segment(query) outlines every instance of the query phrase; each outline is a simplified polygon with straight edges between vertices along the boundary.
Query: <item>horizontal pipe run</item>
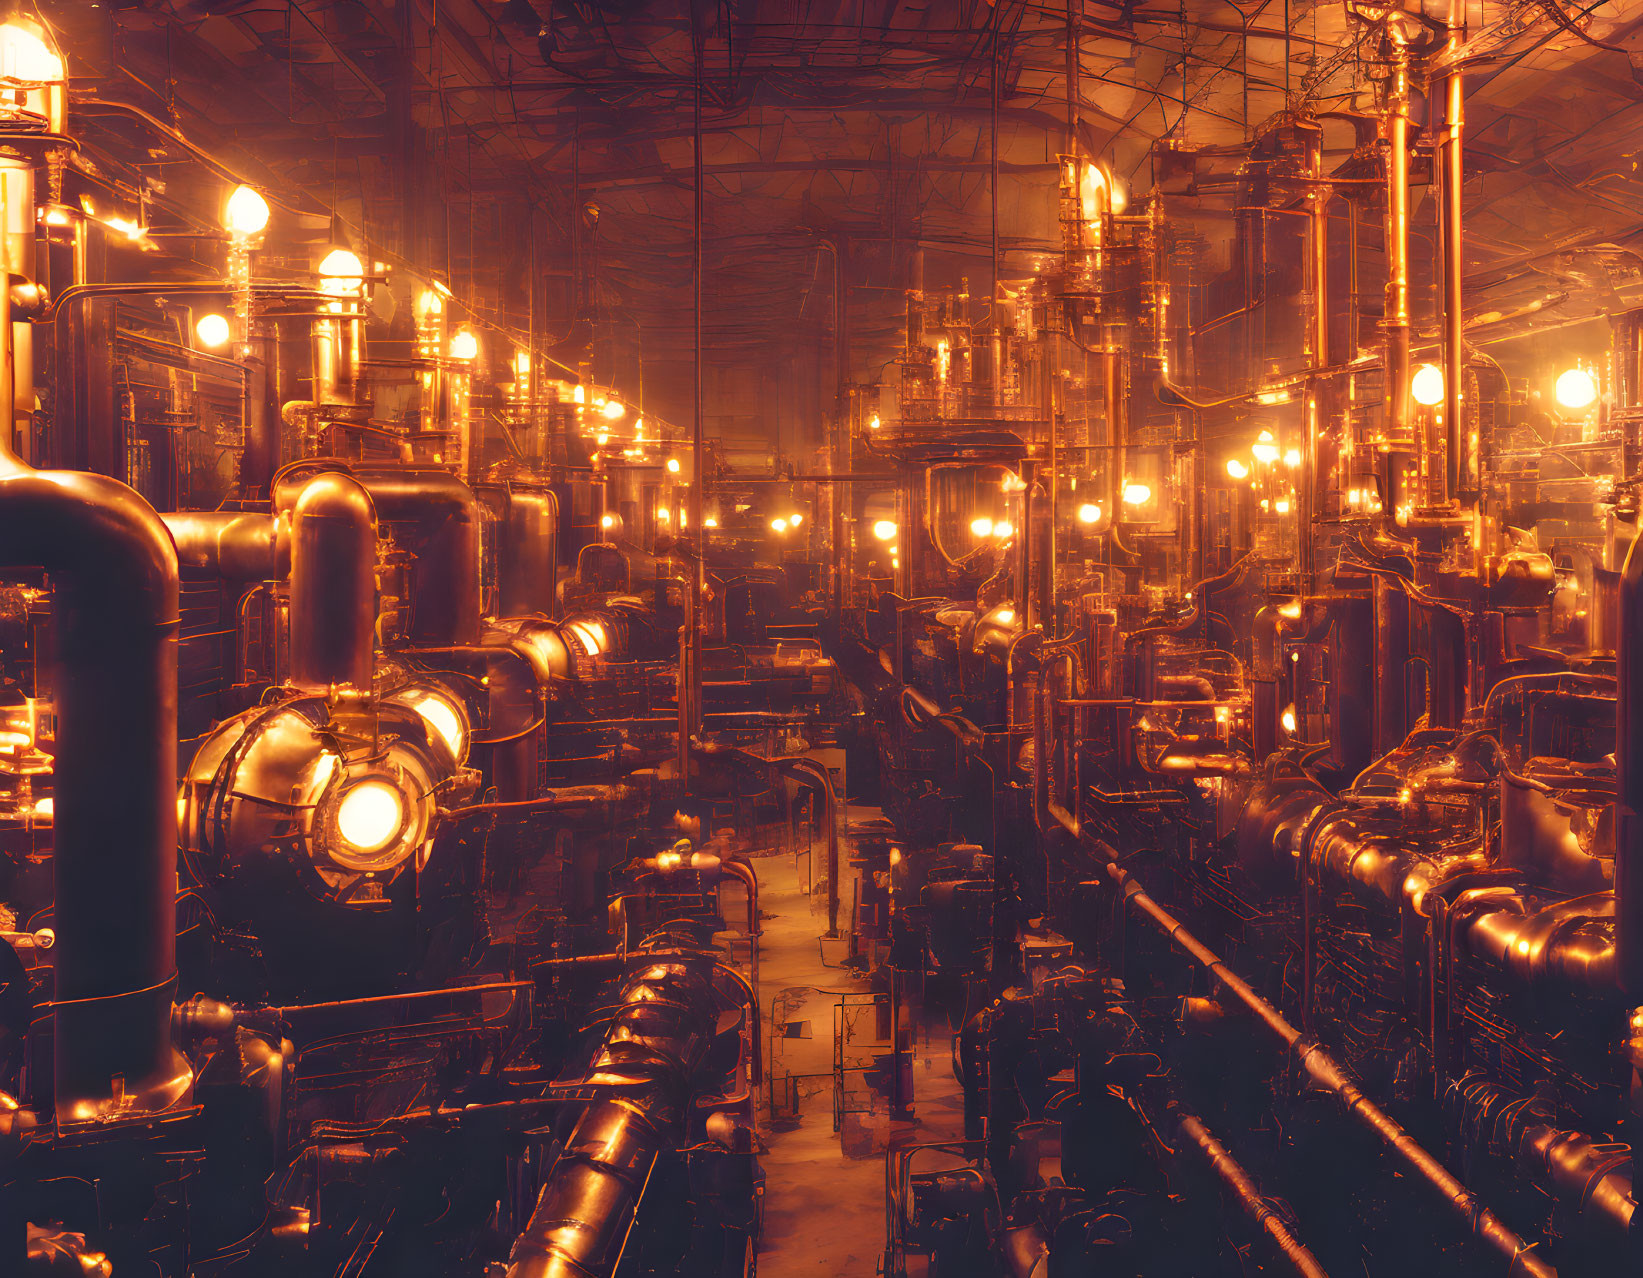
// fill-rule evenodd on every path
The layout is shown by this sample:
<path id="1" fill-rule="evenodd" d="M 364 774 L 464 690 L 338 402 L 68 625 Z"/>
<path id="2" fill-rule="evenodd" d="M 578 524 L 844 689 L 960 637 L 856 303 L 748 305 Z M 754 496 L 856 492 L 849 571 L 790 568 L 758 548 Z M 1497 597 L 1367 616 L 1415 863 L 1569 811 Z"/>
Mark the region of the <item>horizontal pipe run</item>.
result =
<path id="1" fill-rule="evenodd" d="M 1196 1116 L 1182 1112 L 1178 1120 L 1179 1131 L 1189 1145 L 1201 1155 L 1238 1205 L 1256 1226 L 1260 1228 L 1281 1258 L 1302 1278 L 1328 1278 L 1328 1273 L 1260 1193 L 1259 1188 L 1243 1167 Z"/>
<path id="2" fill-rule="evenodd" d="M 1534 1255 L 1529 1244 L 1508 1227 L 1405 1130 L 1363 1094 L 1324 1048 L 1292 1025 L 1273 1004 L 1262 997 L 1171 914 L 1150 897 L 1127 870 L 1110 860 L 1105 867 L 1106 877 L 1122 892 L 1128 908 L 1157 927 L 1174 945 L 1208 971 L 1220 987 L 1246 1007 L 1256 1020 L 1281 1040 L 1311 1082 L 1337 1096 L 1348 1114 L 1371 1132 L 1415 1174 L 1437 1192 L 1452 1213 L 1465 1222 L 1473 1236 L 1507 1261 L 1509 1277 L 1556 1278 L 1557 1270 Z"/>

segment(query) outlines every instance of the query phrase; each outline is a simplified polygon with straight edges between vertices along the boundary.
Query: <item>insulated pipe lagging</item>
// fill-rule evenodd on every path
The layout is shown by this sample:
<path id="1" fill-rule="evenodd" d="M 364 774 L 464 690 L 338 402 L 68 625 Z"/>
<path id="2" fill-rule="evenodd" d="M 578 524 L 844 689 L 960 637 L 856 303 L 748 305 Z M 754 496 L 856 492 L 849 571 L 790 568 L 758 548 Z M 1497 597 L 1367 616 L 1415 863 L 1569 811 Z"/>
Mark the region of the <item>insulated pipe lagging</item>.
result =
<path id="1" fill-rule="evenodd" d="M 616 1271 L 656 1160 L 684 1134 L 685 1105 L 716 1033 L 720 1003 L 708 972 L 710 961 L 659 957 L 636 971 L 624 982 L 600 1046 L 584 1071 L 555 1085 L 584 1097 L 568 1138 L 549 1172 L 530 1219 L 511 1251 L 506 1278 L 610 1278 Z"/>
<path id="2" fill-rule="evenodd" d="M 52 576 L 54 641 L 52 696 L 57 719 L 54 776 L 54 1075 L 57 1124 L 164 1109 L 187 1092 L 190 1071 L 172 1049 L 170 1025 L 175 979 L 177 661 L 179 581 L 173 540 L 157 514 L 134 490 L 110 478 L 83 472 L 35 471 L 13 456 L 0 434 L 0 562 L 7 568 L 44 568 Z"/>

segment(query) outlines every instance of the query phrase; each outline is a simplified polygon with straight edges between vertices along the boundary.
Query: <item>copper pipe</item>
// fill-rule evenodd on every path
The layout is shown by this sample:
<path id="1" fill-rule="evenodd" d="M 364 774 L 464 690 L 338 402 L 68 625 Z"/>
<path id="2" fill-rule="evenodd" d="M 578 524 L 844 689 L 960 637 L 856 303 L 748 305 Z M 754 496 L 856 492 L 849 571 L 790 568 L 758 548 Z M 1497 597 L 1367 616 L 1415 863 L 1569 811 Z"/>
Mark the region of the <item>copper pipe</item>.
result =
<path id="1" fill-rule="evenodd" d="M 684 1134 L 694 1076 L 713 1046 L 720 1003 L 706 961 L 660 957 L 642 965 L 625 981 L 602 1042 L 586 1069 L 561 1079 L 558 1085 L 578 1090 L 576 1121 L 548 1172 L 530 1220 L 512 1248 L 506 1278 L 608 1278 L 617 1271 L 657 1159 Z"/>
<path id="2" fill-rule="evenodd" d="M 474 491 L 450 472 L 431 466 L 357 466 L 352 473 L 368 493 L 382 522 L 404 525 L 399 537 L 414 554 L 412 616 L 409 638 L 420 647 L 478 644 L 482 611 L 480 569 L 480 517 Z"/>
<path id="3" fill-rule="evenodd" d="M 1240 1208 L 1265 1235 L 1275 1251 L 1298 1274 L 1306 1278 L 1328 1278 L 1327 1272 L 1312 1253 L 1289 1228 L 1281 1216 L 1270 1207 L 1256 1184 L 1243 1167 L 1196 1116 L 1182 1111 L 1178 1117 L 1178 1129 L 1187 1142 L 1200 1154 Z"/>
<path id="4" fill-rule="evenodd" d="M 1309 272 L 1311 285 L 1309 347 L 1312 367 L 1326 369 L 1330 364 L 1328 294 L 1328 207 L 1333 192 L 1323 184 L 1323 126 L 1316 125 L 1308 144 L 1309 173 L 1316 184 L 1308 197 Z M 1315 570 L 1314 525 L 1321 512 L 1319 464 L 1319 440 L 1323 425 L 1325 386 L 1321 377 L 1309 377 L 1305 406 L 1305 450 L 1301 489 L 1299 526 L 1301 571 L 1306 588 L 1310 591 Z"/>
<path id="5" fill-rule="evenodd" d="M 55 756 L 54 911 L 54 1000 L 52 1008 L 56 1121 L 58 1126 L 160 1110 L 187 1094 L 190 1066 L 173 1051 L 170 1029 L 175 984 L 175 905 L 178 570 L 172 539 L 158 516 L 135 491 L 112 479 L 84 472 L 35 471 L 11 453 L 9 431 L 0 434 L 0 561 L 12 568 L 43 567 L 53 576 Z M 0 404 L 9 394 L 9 351 L 0 352 Z M 0 296 L 0 342 L 9 347 L 10 305 Z"/>
<path id="6" fill-rule="evenodd" d="M 227 580 L 242 582 L 282 579 L 288 573 L 290 560 L 289 523 L 277 516 L 253 512 L 188 512 L 167 512 L 160 516 L 171 534 L 180 566 L 210 572 Z"/>
<path id="7" fill-rule="evenodd" d="M 1627 554 L 1620 577 L 1615 754 L 1617 773 L 1615 828 L 1614 888 L 1616 901 L 1615 944 L 1619 986 L 1631 999 L 1643 999 L 1643 552 L 1635 539 Z"/>
<path id="8" fill-rule="evenodd" d="M 498 559 L 498 616 L 519 617 L 535 614 L 550 615 L 557 611 L 558 541 L 559 503 L 552 489 L 506 485 L 502 490 L 504 508 Z"/>
<path id="9" fill-rule="evenodd" d="M 377 592 L 375 575 L 377 542 L 376 510 L 364 487 L 341 472 L 326 472 L 301 482 L 275 483 L 274 506 L 290 520 L 291 556 L 289 682 L 299 689 L 319 692 L 341 684 L 368 691 L 373 683 Z"/>
<path id="10" fill-rule="evenodd" d="M 1219 986 L 1252 1013 L 1255 1020 L 1282 1041 L 1310 1082 L 1335 1095 L 1350 1116 L 1370 1131 L 1414 1174 L 1434 1189 L 1453 1213 L 1466 1223 L 1474 1237 L 1508 1261 L 1510 1278 L 1528 1274 L 1534 1278 L 1556 1278 L 1556 1270 L 1538 1258 L 1527 1243 L 1498 1218 L 1393 1119 L 1367 1098 L 1321 1045 L 1294 1027 L 1273 1004 L 1263 998 L 1169 912 L 1152 899 L 1126 870 L 1110 859 L 1104 870 L 1107 877 L 1121 892 L 1129 909 L 1158 928 L 1181 951 L 1205 969 Z"/>
<path id="11" fill-rule="evenodd" d="M 1382 325 L 1385 339 L 1385 395 L 1388 417 L 1386 435 L 1400 441 L 1407 438 L 1410 416 L 1409 212 L 1408 201 L 1410 107 L 1409 96 L 1408 53 L 1400 35 L 1392 32 L 1392 58 L 1385 118 L 1387 208 L 1385 226 L 1387 275 Z M 1389 490 L 1384 501 L 1388 519 L 1392 518 L 1393 500 Z"/>
<path id="12" fill-rule="evenodd" d="M 1463 276 L 1463 237 L 1462 210 L 1464 97 L 1458 50 L 1464 36 L 1464 5 L 1452 4 L 1447 52 L 1454 60 L 1443 81 L 1444 125 L 1439 147 L 1441 165 L 1440 196 L 1440 235 L 1443 271 L 1443 350 L 1445 365 L 1444 396 L 1447 496 L 1452 501 L 1461 499 L 1462 489 L 1470 487 L 1469 437 L 1464 413 Z"/>

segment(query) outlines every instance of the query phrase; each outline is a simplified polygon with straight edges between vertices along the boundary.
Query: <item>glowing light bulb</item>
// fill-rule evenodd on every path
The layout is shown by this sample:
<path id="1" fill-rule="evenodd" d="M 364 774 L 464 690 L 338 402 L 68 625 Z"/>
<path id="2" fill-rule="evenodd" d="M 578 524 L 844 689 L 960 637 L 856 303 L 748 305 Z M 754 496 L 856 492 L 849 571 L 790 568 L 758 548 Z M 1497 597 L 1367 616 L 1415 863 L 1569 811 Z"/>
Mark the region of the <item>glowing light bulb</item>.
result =
<path id="1" fill-rule="evenodd" d="M 33 23 L 8 22 L 0 26 L 0 78 L 25 83 L 56 83 L 65 79 L 64 62 L 33 28 Z"/>
<path id="2" fill-rule="evenodd" d="M 1228 475 L 1237 480 L 1242 480 L 1248 477 L 1249 469 L 1241 460 L 1235 458 L 1227 460 L 1226 467 Z"/>
<path id="3" fill-rule="evenodd" d="M 785 533 L 788 528 L 788 520 L 779 517 L 771 520 L 770 525 L 772 530 L 779 534 Z"/>
<path id="4" fill-rule="evenodd" d="M 1420 366 L 1412 376 L 1410 387 L 1412 396 L 1418 404 L 1429 407 L 1442 403 L 1445 396 L 1444 371 L 1436 365 L 1428 363 Z"/>
<path id="5" fill-rule="evenodd" d="M 1012 538 L 1015 532 L 1013 525 L 1008 521 L 997 521 L 993 527 L 993 535 L 996 540 L 1006 541 Z"/>
<path id="6" fill-rule="evenodd" d="M 1083 215 L 1086 220 L 1094 220 L 1100 213 L 1106 194 L 1106 180 L 1103 171 L 1094 165 L 1086 165 L 1083 169 L 1080 195 Z"/>
<path id="7" fill-rule="evenodd" d="M 430 694 L 414 703 L 413 707 L 419 715 L 448 745 L 453 755 L 459 760 L 463 758 L 466 742 L 466 734 L 462 718 L 452 704 L 443 697 Z"/>
<path id="8" fill-rule="evenodd" d="M 1580 368 L 1571 368 L 1559 374 L 1555 386 L 1555 397 L 1560 406 L 1573 410 L 1585 409 L 1595 402 L 1599 391 L 1596 382 L 1590 373 Z"/>
<path id="9" fill-rule="evenodd" d="M 704 527 L 712 529 L 719 527 L 719 520 L 715 517 L 709 516 L 703 519 Z"/>
<path id="10" fill-rule="evenodd" d="M 1080 506 L 1077 513 L 1078 520 L 1087 525 L 1092 525 L 1100 521 L 1102 511 L 1098 505 L 1091 503 L 1085 503 Z"/>
<path id="11" fill-rule="evenodd" d="M 318 270 L 321 291 L 333 295 L 355 293 L 363 283 L 364 269 L 361 259 L 348 249 L 338 248 L 333 250 L 321 261 Z"/>
<path id="12" fill-rule="evenodd" d="M 992 535 L 994 528 L 994 521 L 987 517 L 978 517 L 970 522 L 970 530 L 975 537 L 985 539 Z"/>
<path id="13" fill-rule="evenodd" d="M 997 625 L 1008 626 L 1013 625 L 1016 619 L 1016 612 L 1010 607 L 999 607 L 993 613 L 991 618 Z"/>
<path id="14" fill-rule="evenodd" d="M 146 228 L 136 221 L 118 216 L 110 216 L 104 220 L 107 226 L 125 236 L 128 240 L 135 241 L 142 240 L 146 234 Z"/>
<path id="15" fill-rule="evenodd" d="M 1285 708 L 1281 715 L 1281 724 L 1286 732 L 1292 734 L 1296 731 L 1297 723 L 1295 707 L 1291 704 Z"/>
<path id="16" fill-rule="evenodd" d="M 878 541 L 885 542 L 891 541 L 897 535 L 897 526 L 892 520 L 879 520 L 873 524 L 873 534 Z"/>
<path id="17" fill-rule="evenodd" d="M 601 528 L 607 530 L 612 529 L 615 525 L 615 517 L 610 514 L 606 514 L 601 517 L 600 524 Z"/>
<path id="18" fill-rule="evenodd" d="M 567 627 L 579 640 L 591 656 L 599 656 L 603 650 L 605 637 L 602 626 L 590 621 L 574 621 L 567 623 Z"/>
<path id="19" fill-rule="evenodd" d="M 1298 449 L 1289 449 L 1284 456 L 1284 460 L 1286 465 L 1292 468 L 1298 466 L 1301 460 L 1301 455 Z"/>
<path id="20" fill-rule="evenodd" d="M 388 845 L 400 831 L 404 815 L 404 803 L 399 793 L 393 786 L 381 781 L 365 781 L 354 786 L 346 792 L 338 806 L 336 814 L 337 829 L 343 840 L 357 850 L 368 852 L 378 851 Z"/>
<path id="21" fill-rule="evenodd" d="M 231 327 L 227 318 L 218 313 L 210 313 L 200 317 L 195 326 L 196 335 L 202 345 L 211 348 L 219 348 L 227 344 L 231 336 Z"/>
<path id="22" fill-rule="evenodd" d="M 1266 464 L 1271 464 L 1277 461 L 1280 454 L 1280 450 L 1271 432 L 1263 429 L 1252 449 L 1252 454 L 1257 461 Z"/>
<path id="23" fill-rule="evenodd" d="M 1137 506 L 1142 505 L 1151 500 L 1153 495 L 1151 487 L 1142 483 L 1125 483 L 1123 491 L 1123 500 L 1125 504 Z"/>
<path id="24" fill-rule="evenodd" d="M 242 184 L 234 188 L 226 203 L 224 220 L 226 228 L 235 236 L 248 237 L 258 235 L 267 227 L 270 217 L 270 208 L 265 198 L 255 188 Z"/>
<path id="25" fill-rule="evenodd" d="M 601 407 L 602 414 L 609 420 L 618 420 L 626 414 L 626 406 L 614 399 L 607 399 Z"/>
<path id="26" fill-rule="evenodd" d="M 681 472 L 681 464 L 679 458 L 669 458 L 666 463 L 666 468 L 670 473 L 677 474 Z"/>
<path id="27" fill-rule="evenodd" d="M 793 513 L 788 518 L 790 526 L 794 528 L 801 526 L 803 519 L 803 515 L 799 513 Z"/>
<path id="28" fill-rule="evenodd" d="M 471 330 L 461 329 L 451 337 L 449 348 L 450 356 L 454 359 L 468 361 L 475 359 L 480 351 L 477 337 Z"/>

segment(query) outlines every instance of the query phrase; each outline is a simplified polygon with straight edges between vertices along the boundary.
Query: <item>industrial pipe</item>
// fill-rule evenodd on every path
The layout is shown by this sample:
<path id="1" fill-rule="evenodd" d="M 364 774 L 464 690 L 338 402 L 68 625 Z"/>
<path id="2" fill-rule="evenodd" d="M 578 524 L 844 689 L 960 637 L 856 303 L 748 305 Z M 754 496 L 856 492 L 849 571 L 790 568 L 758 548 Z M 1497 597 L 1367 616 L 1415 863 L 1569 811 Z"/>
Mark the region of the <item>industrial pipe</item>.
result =
<path id="1" fill-rule="evenodd" d="M 1450 61 L 1443 79 L 1444 120 L 1438 148 L 1441 173 L 1439 184 L 1443 322 L 1444 392 L 1447 498 L 1457 502 L 1469 478 L 1468 437 L 1464 415 L 1464 389 L 1462 213 L 1464 94 L 1460 51 L 1465 35 L 1465 3 L 1451 3 L 1445 52 Z"/>
<path id="2" fill-rule="evenodd" d="M 500 617 L 516 617 L 536 614 L 551 615 L 557 608 L 558 529 L 559 507 L 553 490 L 507 485 L 503 491 L 504 507 L 500 530 L 497 612 Z"/>
<path id="3" fill-rule="evenodd" d="M 574 1124 L 548 1174 L 529 1221 L 513 1247 L 505 1278 L 609 1278 L 616 1272 L 657 1158 L 684 1134 L 688 1099 L 716 1034 L 720 1002 L 709 975 L 710 962 L 703 959 L 658 958 L 633 973 L 623 985 L 602 1040 L 587 1069 L 555 1085 L 583 1095 Z M 659 933 L 644 944 L 667 943 L 667 933 Z"/>
<path id="4" fill-rule="evenodd" d="M 243 582 L 282 579 L 288 574 L 291 554 L 289 522 L 279 516 L 254 512 L 206 511 L 167 512 L 160 516 L 173 538 L 179 567 L 203 570 L 231 581 Z"/>
<path id="5" fill-rule="evenodd" d="M 1222 989 L 1246 1007 L 1258 1023 L 1281 1040 L 1311 1083 L 1335 1095 L 1349 1115 L 1378 1139 L 1415 1175 L 1434 1190 L 1451 1212 L 1466 1223 L 1474 1237 L 1506 1259 L 1510 1278 L 1522 1274 L 1537 1278 L 1556 1278 L 1557 1271 L 1534 1255 L 1530 1246 L 1484 1205 L 1430 1153 L 1362 1093 L 1320 1043 L 1295 1028 L 1274 1005 L 1262 997 L 1171 914 L 1151 898 L 1116 860 L 1108 859 L 1104 872 L 1131 910 L 1153 925 L 1186 955 L 1202 966 Z M 1111 858 L 1110 848 L 1100 851 Z"/>
<path id="6" fill-rule="evenodd" d="M 474 492 L 451 472 L 431 467 L 355 466 L 352 473 L 369 495 L 381 521 L 405 526 L 401 541 L 415 556 L 409 637 L 415 646 L 426 647 L 475 644 L 479 641 L 482 606 L 480 570 L 480 517 Z"/>
<path id="7" fill-rule="evenodd" d="M 1178 1129 L 1188 1146 L 1198 1152 L 1239 1207 L 1264 1234 L 1275 1251 L 1301 1278 L 1328 1278 L 1327 1272 L 1279 1214 L 1273 1210 L 1245 1169 L 1196 1116 L 1182 1111 L 1178 1117 Z"/>
<path id="8" fill-rule="evenodd" d="M 291 534 L 290 651 L 289 683 L 305 691 L 323 691 L 334 685 L 349 685 L 368 691 L 373 683 L 377 591 L 375 578 L 377 525 L 373 503 L 363 487 L 345 474 L 328 471 L 301 481 L 275 482 L 275 511 L 289 513 Z"/>
<path id="9" fill-rule="evenodd" d="M 57 1126 L 165 1109 L 186 1094 L 191 1082 L 188 1064 L 173 1051 L 169 1026 L 176 983 L 175 945 L 178 566 L 171 536 L 154 510 L 125 484 L 91 473 L 35 471 L 12 454 L 9 437 L 0 431 L 0 556 L 7 568 L 45 568 L 52 576 L 55 656 L 51 692 L 57 719 L 54 777 L 54 1000 L 52 1009 Z M 10 319 L 0 302 L 0 329 Z"/>
<path id="10" fill-rule="evenodd" d="M 1387 436 L 1400 443 L 1407 438 L 1410 414 L 1409 200 L 1408 196 L 1410 107 L 1407 45 L 1403 33 L 1390 23 L 1387 35 L 1392 47 L 1385 118 L 1387 207 L 1384 228 L 1387 274 L 1383 317 L 1385 397 L 1387 413 Z M 1392 488 L 1397 462 L 1395 453 L 1387 453 L 1386 490 L 1382 495 L 1388 520 L 1393 517 L 1396 496 Z"/>
<path id="11" fill-rule="evenodd" d="M 1632 999 L 1643 999 L 1643 556 L 1635 539 L 1628 550 L 1619 582 L 1619 618 L 1616 657 L 1617 688 L 1615 756 L 1617 775 L 1614 872 L 1617 966 L 1620 988 Z"/>

